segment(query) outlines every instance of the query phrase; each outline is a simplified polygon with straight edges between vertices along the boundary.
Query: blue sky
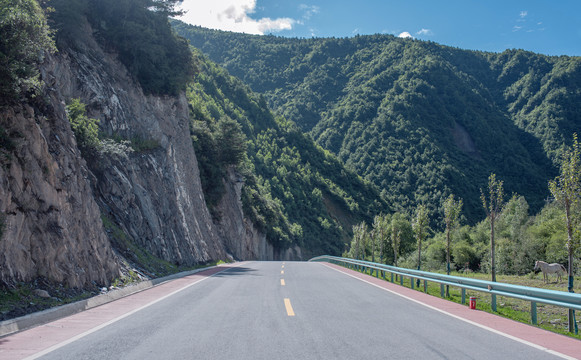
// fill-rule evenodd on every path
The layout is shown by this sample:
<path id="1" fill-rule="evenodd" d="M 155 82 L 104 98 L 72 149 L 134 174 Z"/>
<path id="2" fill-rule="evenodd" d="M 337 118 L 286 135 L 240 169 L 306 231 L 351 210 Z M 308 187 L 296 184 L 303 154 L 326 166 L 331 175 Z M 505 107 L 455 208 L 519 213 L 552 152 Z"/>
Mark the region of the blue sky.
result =
<path id="1" fill-rule="evenodd" d="M 415 38 L 466 49 L 500 52 L 506 49 L 518 48 L 549 55 L 566 55 L 581 56 L 581 0 L 503 0 L 424 1 L 412 0 L 399 1 L 383 0 L 285 0 L 184 0 L 181 7 L 188 12 L 181 20 L 196 25 L 218 29 L 256 34 L 271 34 L 290 37 L 348 37 L 356 35 L 383 33 L 398 36 L 410 36 Z"/>

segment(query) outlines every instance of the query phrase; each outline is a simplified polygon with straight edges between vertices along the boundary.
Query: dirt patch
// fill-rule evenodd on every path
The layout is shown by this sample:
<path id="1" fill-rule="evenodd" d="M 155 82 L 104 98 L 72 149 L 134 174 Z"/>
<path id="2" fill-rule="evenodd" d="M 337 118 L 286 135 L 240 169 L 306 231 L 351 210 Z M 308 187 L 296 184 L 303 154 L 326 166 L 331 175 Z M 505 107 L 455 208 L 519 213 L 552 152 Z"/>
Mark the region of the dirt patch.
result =
<path id="1" fill-rule="evenodd" d="M 454 129 L 452 129 L 452 133 L 454 141 L 457 147 L 465 153 L 471 157 L 480 160 L 481 156 L 473 140 L 467 130 L 460 124 L 456 123 Z"/>

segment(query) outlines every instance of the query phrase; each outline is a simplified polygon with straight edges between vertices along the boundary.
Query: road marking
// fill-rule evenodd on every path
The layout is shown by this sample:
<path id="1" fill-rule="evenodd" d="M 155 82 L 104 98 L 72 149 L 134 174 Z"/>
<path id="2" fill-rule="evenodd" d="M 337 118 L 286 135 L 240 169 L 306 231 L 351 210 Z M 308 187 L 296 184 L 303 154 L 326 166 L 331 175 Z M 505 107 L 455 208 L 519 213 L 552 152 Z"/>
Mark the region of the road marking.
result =
<path id="1" fill-rule="evenodd" d="M 291 299 L 285 298 L 284 300 L 285 306 L 287 313 L 288 316 L 295 316 L 295 314 L 292 307 L 290 300 Z"/>
<path id="2" fill-rule="evenodd" d="M 282 266 L 283 270 L 284 268 L 284 263 Z"/>
<path id="3" fill-rule="evenodd" d="M 281 286 L 285 286 L 285 280 L 283 279 L 281 279 Z"/>
<path id="4" fill-rule="evenodd" d="M 544 347 L 540 345 L 531 342 L 489 327 L 487 326 L 451 313 L 433 306 L 427 304 L 420 301 L 381 286 L 336 268 L 329 266 L 326 264 L 321 264 L 331 269 L 371 285 L 388 292 L 406 299 L 413 302 L 457 319 L 481 328 L 491 332 L 537 349 L 554 355 L 564 359 L 575 360 L 575 358 Z"/>
<path id="5" fill-rule="evenodd" d="M 284 270 L 281 270 L 281 274 L 284 274 Z"/>

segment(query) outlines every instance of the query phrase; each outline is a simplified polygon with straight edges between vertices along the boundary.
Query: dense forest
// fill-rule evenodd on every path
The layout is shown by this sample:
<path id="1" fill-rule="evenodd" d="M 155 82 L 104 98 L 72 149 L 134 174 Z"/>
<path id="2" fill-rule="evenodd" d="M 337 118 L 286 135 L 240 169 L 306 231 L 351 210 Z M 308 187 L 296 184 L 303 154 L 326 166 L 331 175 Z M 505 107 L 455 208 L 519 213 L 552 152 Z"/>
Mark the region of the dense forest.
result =
<path id="1" fill-rule="evenodd" d="M 426 204 L 432 217 L 432 226 L 440 227 L 442 201 L 452 192 L 464 200 L 464 215 L 469 224 L 475 224 L 485 216 L 478 197 L 492 171 L 503 180 L 508 194 L 516 193 L 525 197 L 533 212 L 539 211 L 549 195 L 546 182 L 555 176 L 563 147 L 571 141 L 573 133 L 581 130 L 581 114 L 576 110 L 581 98 L 581 59 L 574 57 L 549 57 L 519 50 L 508 50 L 499 54 L 469 51 L 444 46 L 429 42 L 398 38 L 388 35 L 357 36 L 350 38 L 293 39 L 271 36 L 256 36 L 211 30 L 173 22 L 174 28 L 195 46 L 263 96 L 277 113 L 294 122 L 321 146 L 336 155 L 347 167 L 380 188 L 383 196 L 396 210 L 411 213 L 417 204 Z"/>
<path id="2" fill-rule="evenodd" d="M 202 175 L 202 183 L 208 204 L 211 210 L 220 199 L 223 192 L 221 182 L 229 166 L 234 166 L 243 178 L 242 199 L 245 213 L 264 232 L 271 243 L 280 248 L 287 248 L 296 244 L 312 254 L 326 253 L 341 254 L 350 238 L 352 226 L 361 221 L 370 221 L 376 213 L 391 211 L 386 202 L 382 201 L 377 191 L 352 172 L 346 170 L 334 156 L 317 145 L 292 122 L 273 115 L 262 96 L 252 93 L 248 87 L 195 50 L 194 54 L 199 72 L 187 92 L 191 108 L 192 136 Z M 221 215 L 214 211 L 214 216 Z"/>

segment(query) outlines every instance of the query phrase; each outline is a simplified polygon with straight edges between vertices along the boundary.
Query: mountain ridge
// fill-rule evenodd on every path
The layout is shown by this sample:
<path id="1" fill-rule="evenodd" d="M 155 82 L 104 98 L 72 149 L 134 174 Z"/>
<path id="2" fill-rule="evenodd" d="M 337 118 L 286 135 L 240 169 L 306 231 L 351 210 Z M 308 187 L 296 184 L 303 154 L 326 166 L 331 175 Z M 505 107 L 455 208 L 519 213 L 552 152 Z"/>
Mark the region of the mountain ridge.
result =
<path id="1" fill-rule="evenodd" d="M 515 192 L 527 197 L 533 211 L 539 210 L 548 194 L 546 182 L 556 175 L 556 166 L 565 145 L 569 143 L 573 133 L 581 130 L 581 119 L 575 105 L 581 101 L 581 57 L 549 57 L 519 50 L 508 50 L 499 54 L 463 50 L 417 40 L 401 39 L 386 35 L 371 35 L 340 38 L 291 39 L 272 36 L 257 36 L 204 29 L 173 21 L 174 29 L 207 55 L 264 96 L 275 111 L 296 123 L 320 145 L 338 156 L 346 166 L 379 187 L 388 201 L 407 211 L 422 202 L 427 202 L 432 213 L 438 216 L 442 200 L 448 193 L 455 193 L 465 199 L 467 218 L 472 224 L 484 216 L 479 200 L 479 189 L 485 187 L 488 175 L 493 171 L 504 181 L 509 193 Z M 464 139 L 471 138 L 471 152 L 457 145 L 459 129 L 463 129 Z"/>

